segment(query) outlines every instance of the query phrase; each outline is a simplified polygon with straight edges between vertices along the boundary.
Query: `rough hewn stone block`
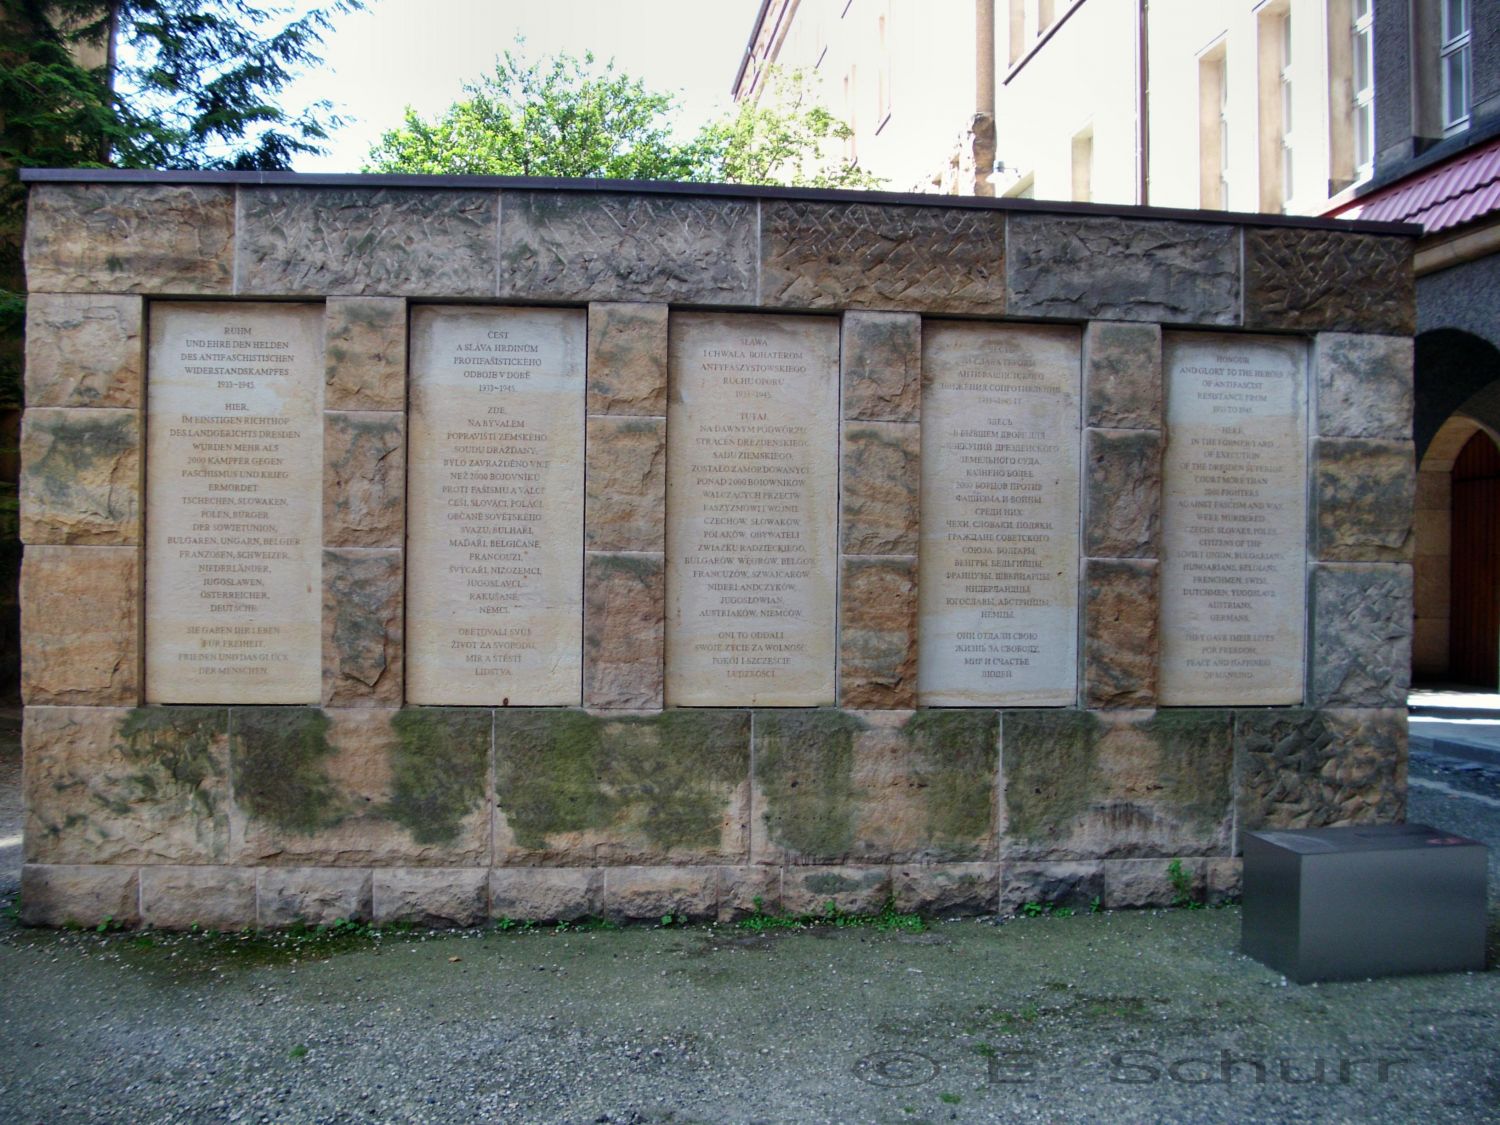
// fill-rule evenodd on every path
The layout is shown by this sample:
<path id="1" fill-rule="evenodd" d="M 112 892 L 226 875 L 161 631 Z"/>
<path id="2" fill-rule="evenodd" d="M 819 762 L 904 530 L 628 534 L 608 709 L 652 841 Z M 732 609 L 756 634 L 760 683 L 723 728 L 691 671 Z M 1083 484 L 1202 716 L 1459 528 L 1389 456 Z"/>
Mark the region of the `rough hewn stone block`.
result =
<path id="1" fill-rule="evenodd" d="M 918 547 L 920 471 L 920 425 L 911 423 L 858 422 L 847 427 L 843 435 L 843 465 L 841 477 L 843 553 L 863 555 L 914 555 Z"/>
<path id="2" fill-rule="evenodd" d="M 654 418 L 592 416 L 587 420 L 585 524 L 585 548 L 596 551 L 631 552 L 663 552 L 665 528 L 666 419 Z"/>
<path id="3" fill-rule="evenodd" d="M 96 407 L 139 408 L 142 403 L 143 354 L 142 339 L 143 300 L 137 296 L 91 294 L 79 295 L 33 293 L 27 299 L 26 359 L 25 366 L 26 402 L 31 407 Z"/>
<path id="4" fill-rule="evenodd" d="M 195 927 L 206 929 L 235 929 L 256 925 L 256 891 L 257 873 L 254 869 L 218 866 L 149 866 L 140 869 L 140 917 L 144 924 L 162 929 L 179 930 Z"/>
<path id="5" fill-rule="evenodd" d="M 916 707 L 917 616 L 918 598 L 916 557 L 844 558 L 840 610 L 840 673 L 839 696 L 842 707 L 857 709 L 910 709 Z"/>
<path id="6" fill-rule="evenodd" d="M 406 408 L 407 303 L 403 298 L 367 297 L 329 297 L 325 307 L 325 408 L 332 410 L 400 411 Z"/>
<path id="7" fill-rule="evenodd" d="M 600 913 L 605 872 L 596 868 L 492 868 L 489 885 L 491 917 L 504 919 L 546 921 L 570 921 Z"/>
<path id="8" fill-rule="evenodd" d="M 1326 561 L 1408 561 L 1412 558 L 1415 475 L 1413 446 L 1410 441 L 1322 438 L 1315 445 L 1316 538 L 1318 559 Z"/>
<path id="9" fill-rule="evenodd" d="M 428 927 L 467 927 L 481 924 L 488 915 L 488 871 L 481 869 L 453 868 L 387 869 L 376 868 L 373 879 L 373 918 L 378 923 L 405 922 Z"/>
<path id="10" fill-rule="evenodd" d="M 138 874 L 135 868 L 122 866 L 29 865 L 21 867 L 21 920 L 28 925 L 47 926 L 81 925 L 93 927 L 105 922 L 130 927 L 140 922 Z"/>
<path id="11" fill-rule="evenodd" d="M 1084 552 L 1091 558 L 1153 558 L 1158 556 L 1162 497 L 1162 441 L 1157 431 L 1087 429 L 1085 452 L 1087 475 L 1086 479 Z"/>
<path id="12" fill-rule="evenodd" d="M 1179 898 L 1185 895 L 1192 902 L 1204 902 L 1207 885 L 1207 860 L 1199 858 L 1176 859 L 1186 885 L 1180 889 L 1169 871 L 1171 861 L 1164 859 L 1127 859 L 1107 861 L 1104 865 L 1105 896 L 1103 905 L 1109 910 L 1172 906 L 1180 904 Z"/>
<path id="13" fill-rule="evenodd" d="M 328 868 L 272 868 L 259 869 L 257 895 L 258 925 L 265 927 L 278 927 L 300 922 L 309 925 L 326 925 L 343 920 L 368 920 L 372 911 L 372 872 L 367 870 Z"/>
<path id="14" fill-rule="evenodd" d="M 660 708 L 663 700 L 665 584 L 663 556 L 659 554 L 614 555 L 589 553 L 585 557 L 583 676 L 583 697 L 587 706 L 607 709 Z"/>
<path id="15" fill-rule="evenodd" d="M 589 308 L 587 409 L 590 414 L 662 416 L 666 415 L 667 389 L 668 306 L 664 304 L 620 303 L 594 303 Z"/>
<path id="16" fill-rule="evenodd" d="M 1226 225 L 1099 216 L 1015 214 L 1009 217 L 1007 313 L 1014 316 L 1040 316 L 1200 325 L 1233 325 L 1239 322 L 1240 290 L 1239 248 L 1236 228 Z"/>
<path id="17" fill-rule="evenodd" d="M 1238 901 L 1242 893 L 1242 860 L 1238 858 L 1226 857 L 1206 859 L 1206 890 L 1207 902 L 1211 905 L 1218 905 Z"/>
<path id="18" fill-rule="evenodd" d="M 1005 917 L 1015 916 L 1028 904 L 1048 905 L 1078 910 L 1091 908 L 1096 901 L 1102 904 L 1105 887 L 1103 862 L 1093 862 L 1007 863 L 1000 867 L 999 913 Z"/>
<path id="19" fill-rule="evenodd" d="M 1414 344 L 1409 337 L 1331 333 L 1321 333 L 1316 341 L 1317 432 L 1325 436 L 1403 440 L 1412 438 Z"/>
<path id="20" fill-rule="evenodd" d="M 1160 324 L 1093 321 L 1085 329 L 1083 344 L 1085 423 L 1090 426 L 1158 430 L 1162 424 L 1162 345 Z"/>
<path id="21" fill-rule="evenodd" d="M 404 647 L 404 559 L 401 550 L 349 550 L 324 550 L 322 580 L 323 703 L 330 706 L 399 706 L 403 696 Z"/>
<path id="22" fill-rule="evenodd" d="M 1159 648 L 1159 565 L 1153 560 L 1089 560 L 1085 562 L 1084 586 L 1083 697 L 1088 708 L 1150 708 L 1156 704 Z"/>
<path id="23" fill-rule="evenodd" d="M 947 864 L 933 866 L 909 865 L 894 867 L 891 872 L 893 905 L 897 911 L 948 916 L 995 913 L 998 908 L 999 867 L 991 863 Z"/>
<path id="24" fill-rule="evenodd" d="M 697 920 L 711 919 L 717 916 L 717 870 L 711 867 L 627 867 L 606 867 L 602 895 L 603 915 L 616 920 L 659 920 L 669 915 Z"/>
<path id="25" fill-rule="evenodd" d="M 883 866 L 789 866 L 782 870 L 782 902 L 784 912 L 795 915 L 825 915 L 831 908 L 842 913 L 874 913 L 880 911 L 892 896 L 891 868 Z"/>
<path id="26" fill-rule="evenodd" d="M 1228 851 L 1231 820 L 1231 719 L 1229 711 L 1188 709 L 1151 712 L 1109 712 L 1009 711 L 1002 714 L 1005 822 L 1001 858 L 1032 860 L 1081 860 L 1122 857 L 1222 854 Z"/>
<path id="27" fill-rule="evenodd" d="M 245 295 L 311 295 L 492 296 L 495 292 L 495 243 L 500 197 L 493 191 L 448 191 L 360 188 L 242 187 L 241 216 L 237 231 L 236 292 Z"/>
<path id="28" fill-rule="evenodd" d="M 26 860 L 35 863 L 187 864 L 223 862 L 227 848 L 229 819 L 227 711 L 221 708 L 180 708 L 28 707 L 23 728 Z"/>
<path id="29" fill-rule="evenodd" d="M 26 247 L 27 287 L 34 292 L 162 293 L 178 295 L 229 294 L 232 282 L 234 211 L 234 188 L 218 186 L 123 184 L 38 184 L 31 189 L 28 202 Z"/>
<path id="30" fill-rule="evenodd" d="M 325 546 L 401 548 L 405 538 L 405 415 L 394 412 L 328 412 L 324 414 L 323 538 Z"/>
<path id="31" fill-rule="evenodd" d="M 921 319 L 917 314 L 905 313 L 851 311 L 844 314 L 842 323 L 841 358 L 844 419 L 864 421 L 918 422 L 920 415 L 921 365 Z"/>
<path id="32" fill-rule="evenodd" d="M 1310 703 L 1322 707 L 1404 707 L 1411 679 L 1413 568 L 1398 564 L 1317 565 L 1312 573 L 1311 612 L 1313 628 Z"/>
<path id="33" fill-rule="evenodd" d="M 136 411 L 106 409 L 31 408 L 24 413 L 21 438 L 20 529 L 22 542 L 30 544 L 134 544 L 140 542 L 141 450 L 140 416 Z"/>
<path id="34" fill-rule="evenodd" d="M 1406 800 L 1407 725 L 1405 708 L 1377 710 L 1248 710 L 1235 713 L 1235 788 L 1238 831 L 1268 828 L 1304 828 L 1366 823 L 1397 823 L 1404 817 Z"/>
<path id="35" fill-rule="evenodd" d="M 25 549 L 21 575 L 21 693 L 27 704 L 86 705 L 133 705 L 139 701 L 141 685 L 139 619 L 141 592 L 139 549 L 131 547 L 68 547 L 32 546 Z"/>
<path id="36" fill-rule="evenodd" d="M 915 712 L 806 710 L 756 711 L 754 724 L 756 789 L 752 852 L 755 863 L 907 863 L 980 861 L 992 856 L 995 844 L 997 746 L 994 711 L 929 709 Z"/>
<path id="37" fill-rule="evenodd" d="M 758 912 L 768 914 L 780 913 L 782 906 L 781 886 L 783 869 L 778 866 L 751 865 L 719 868 L 718 921 L 722 923 L 734 922 Z"/>
<path id="38" fill-rule="evenodd" d="M 895 208 L 867 204 L 802 200 L 765 200 L 761 205 L 761 304 L 767 308 L 864 309 L 1004 315 L 1005 233 L 1003 214 L 991 211 L 923 207 Z"/>
<path id="39" fill-rule="evenodd" d="M 686 302 L 701 304 L 755 304 L 756 205 L 742 200 L 602 193 L 505 191 L 503 197 L 499 255 L 500 263 L 499 294 L 535 300 Z"/>
<path id="40" fill-rule="evenodd" d="M 746 861 L 749 841 L 749 714 L 743 711 L 673 710 L 655 714 L 610 716 L 560 709 L 503 709 L 496 712 L 496 789 L 495 860 L 496 864 L 545 865 L 733 863 Z"/>
<path id="41" fill-rule="evenodd" d="M 1297 228 L 1251 228 L 1244 231 L 1245 302 L 1244 327 L 1295 330 L 1336 330 L 1410 336 L 1415 332 L 1415 295 L 1412 262 L 1414 240 L 1408 238 Z"/>
<path id="42" fill-rule="evenodd" d="M 319 711 L 311 708 L 234 708 L 233 768 L 235 805 L 231 825 L 233 852 L 238 863 L 352 867 L 482 866 L 488 862 L 491 812 L 489 798 L 491 719 L 488 710 L 415 708 L 399 711 L 364 709 Z"/>

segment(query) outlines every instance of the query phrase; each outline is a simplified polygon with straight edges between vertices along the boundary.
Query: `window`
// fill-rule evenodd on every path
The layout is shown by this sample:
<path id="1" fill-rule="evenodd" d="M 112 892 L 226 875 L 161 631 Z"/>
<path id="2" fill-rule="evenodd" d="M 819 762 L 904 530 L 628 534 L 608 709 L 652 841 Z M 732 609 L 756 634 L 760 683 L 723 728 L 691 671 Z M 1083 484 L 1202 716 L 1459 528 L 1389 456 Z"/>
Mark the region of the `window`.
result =
<path id="1" fill-rule="evenodd" d="M 1471 41 L 1470 0 L 1442 0 L 1440 64 L 1442 123 L 1445 136 L 1468 127 L 1470 110 L 1470 53 Z"/>
<path id="2" fill-rule="evenodd" d="M 1072 201 L 1089 202 L 1092 198 L 1092 177 L 1094 158 L 1094 138 L 1093 129 L 1090 125 L 1073 137 L 1071 147 Z"/>
<path id="3" fill-rule="evenodd" d="M 1226 209 L 1228 205 L 1228 116 L 1226 58 L 1224 46 L 1220 44 L 1215 51 L 1199 59 L 1199 142 L 1200 206 L 1206 209 Z"/>
<path id="4" fill-rule="evenodd" d="M 1290 10 L 1282 12 L 1279 18 L 1279 93 L 1281 124 L 1279 141 L 1281 150 L 1281 201 L 1284 206 L 1293 196 L 1293 108 L 1291 71 L 1292 63 L 1292 47 Z"/>
<path id="5" fill-rule="evenodd" d="M 1373 12 L 1372 0 L 1352 0 L 1351 47 L 1351 67 L 1352 121 L 1354 176 L 1356 180 L 1366 179 L 1373 173 L 1374 151 L 1374 61 Z"/>
<path id="6" fill-rule="evenodd" d="M 1259 174 L 1259 210 L 1266 212 L 1284 211 L 1292 195 L 1294 134 L 1293 129 L 1292 38 L 1290 4 L 1283 3 L 1262 9 L 1257 22 L 1257 81 L 1259 106 L 1257 139 Z"/>
<path id="7" fill-rule="evenodd" d="M 890 14 L 888 6 L 877 18 L 878 64 L 875 121 L 875 133 L 880 133 L 887 123 L 892 113 L 892 61 L 890 31 Z"/>

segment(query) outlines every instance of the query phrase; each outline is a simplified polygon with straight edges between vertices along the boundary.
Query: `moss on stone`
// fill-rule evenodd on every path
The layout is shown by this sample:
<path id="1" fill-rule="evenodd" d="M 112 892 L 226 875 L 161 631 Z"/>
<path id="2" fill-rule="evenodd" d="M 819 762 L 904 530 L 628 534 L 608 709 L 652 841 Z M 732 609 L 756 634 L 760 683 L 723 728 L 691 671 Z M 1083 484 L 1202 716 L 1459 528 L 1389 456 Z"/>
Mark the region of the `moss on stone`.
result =
<path id="1" fill-rule="evenodd" d="M 657 578 L 662 573 L 662 565 L 659 559 L 636 554 L 596 553 L 590 555 L 588 562 L 589 567 L 595 577 L 603 578 L 615 575 L 630 576 L 644 586 Z"/>
<path id="2" fill-rule="evenodd" d="M 463 819 L 484 802 L 490 749 L 491 715 L 488 710 L 410 708 L 397 713 L 391 723 L 397 737 L 390 750 L 392 793 L 381 812 L 406 827 L 416 842 L 423 844 L 446 844 L 458 839 Z"/>
<path id="3" fill-rule="evenodd" d="M 334 787 L 326 772 L 325 761 L 334 751 L 326 736 L 330 720 L 320 709 L 305 707 L 236 708 L 232 714 L 232 762 L 236 801 L 252 816 L 284 830 L 309 835 L 340 820 Z"/>
<path id="4" fill-rule="evenodd" d="M 1198 828 L 1210 829 L 1223 821 L 1229 810 L 1233 743 L 1230 711 L 1194 710 L 1160 710 L 1148 721 L 1147 728 L 1158 749 L 1161 781 L 1166 799 L 1177 809 L 1184 820 Z"/>
<path id="5" fill-rule="evenodd" d="M 773 842 L 805 858 L 835 859 L 848 855 L 853 846 L 855 833 L 854 738 L 866 725 L 854 715 L 834 710 L 758 711 L 756 715 L 755 775 L 766 802 L 764 821 Z"/>
<path id="6" fill-rule="evenodd" d="M 51 439 L 42 455 L 27 466 L 26 487 L 36 489 L 61 510 L 93 511 L 98 497 L 79 497 L 80 489 L 87 489 L 80 483 L 96 476 L 95 467 L 102 464 L 110 466 L 138 446 L 134 417 L 121 412 L 106 414 L 98 411 L 72 410 L 64 420 L 55 425 L 46 425 L 45 431 Z M 113 507 L 113 494 L 108 499 Z"/>
<path id="7" fill-rule="evenodd" d="M 1096 776 L 1099 730 L 1097 717 L 1084 711 L 1005 711 L 1003 718 L 1002 746 L 1008 833 L 1031 840 L 1053 839 L 1065 835 L 1073 820 L 1086 811 L 1099 785 Z"/>
<path id="8" fill-rule="evenodd" d="M 185 707 L 146 707 L 131 710 L 120 724 L 118 750 L 127 761 L 142 767 L 130 780 L 144 795 L 151 797 L 158 793 L 159 780 L 164 775 L 171 785 L 187 795 L 210 817 L 217 812 L 213 784 L 224 773 L 224 764 L 216 748 L 217 741 L 227 731 L 227 713 L 224 709 Z"/>
<path id="9" fill-rule="evenodd" d="M 660 715 L 603 718 L 580 711 L 502 711 L 497 716 L 497 800 L 522 848 L 546 848 L 548 837 L 592 829 L 637 830 L 657 848 L 712 848 L 719 840 L 728 792 L 748 775 L 748 716 L 742 712 L 665 712 Z"/>
<path id="10" fill-rule="evenodd" d="M 958 860 L 978 857 L 992 833 L 995 814 L 994 784 L 998 758 L 996 712 L 973 709 L 918 710 L 902 729 L 919 755 L 915 779 L 922 785 L 927 811 L 927 831 L 930 842 L 942 848 L 947 859 Z"/>

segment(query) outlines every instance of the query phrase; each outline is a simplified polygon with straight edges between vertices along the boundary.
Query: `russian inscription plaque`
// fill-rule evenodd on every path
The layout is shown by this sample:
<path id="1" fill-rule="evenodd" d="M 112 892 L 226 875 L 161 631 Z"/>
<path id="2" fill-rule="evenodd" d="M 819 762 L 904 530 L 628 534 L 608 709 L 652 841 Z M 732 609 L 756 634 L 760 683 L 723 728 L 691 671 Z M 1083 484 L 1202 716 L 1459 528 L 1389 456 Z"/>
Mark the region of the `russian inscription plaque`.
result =
<path id="1" fill-rule="evenodd" d="M 1170 333 L 1163 336 L 1168 436 L 1164 466 L 1160 701 L 1170 705 L 1291 704 L 1302 701 L 1306 553 L 1306 347 L 1301 342 L 1271 337 Z"/>
<path id="2" fill-rule="evenodd" d="M 681 313 L 671 319 L 668 433 L 667 624 L 666 697 L 669 704 L 708 706 L 809 706 L 834 703 L 837 497 L 839 325 L 831 318 Z"/>
<path id="3" fill-rule="evenodd" d="M 1079 410 L 1082 346 L 1077 329 L 934 321 L 923 326 L 924 395 L 921 418 L 923 455 L 918 694 L 923 706 L 1062 705 L 1074 702 L 1076 692 L 1079 523 Z"/>
<path id="4" fill-rule="evenodd" d="M 321 695 L 322 392 L 324 376 L 321 305 L 176 303 L 151 304 L 147 428 L 146 699 L 159 703 L 314 703 Z"/>
<path id="5" fill-rule="evenodd" d="M 408 490 L 407 699 L 418 704 L 525 705 L 577 705 L 581 702 L 584 415 L 586 315 L 583 311 L 422 306 L 412 310 Z"/>

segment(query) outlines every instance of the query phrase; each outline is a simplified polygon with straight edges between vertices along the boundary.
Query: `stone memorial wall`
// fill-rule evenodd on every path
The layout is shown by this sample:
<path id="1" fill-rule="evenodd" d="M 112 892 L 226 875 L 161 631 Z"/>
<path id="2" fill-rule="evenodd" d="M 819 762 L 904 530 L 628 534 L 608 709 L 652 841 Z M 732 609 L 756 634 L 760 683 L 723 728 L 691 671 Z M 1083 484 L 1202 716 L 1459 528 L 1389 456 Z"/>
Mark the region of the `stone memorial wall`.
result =
<path id="1" fill-rule="evenodd" d="M 1178 859 L 1207 898 L 1236 893 L 1238 830 L 1395 820 L 1404 815 L 1413 473 L 1409 418 L 1371 407 L 1355 357 L 1410 371 L 1413 294 L 1407 227 L 1001 201 L 513 180 L 98 173 L 31 173 L 23 478 L 24 912 L 31 922 L 230 926 L 357 918 L 467 924 L 493 917 L 733 917 L 751 910 L 907 909 L 1009 913 L 1030 901 L 1152 906 L 1173 897 L 1167 866 Z"/>

